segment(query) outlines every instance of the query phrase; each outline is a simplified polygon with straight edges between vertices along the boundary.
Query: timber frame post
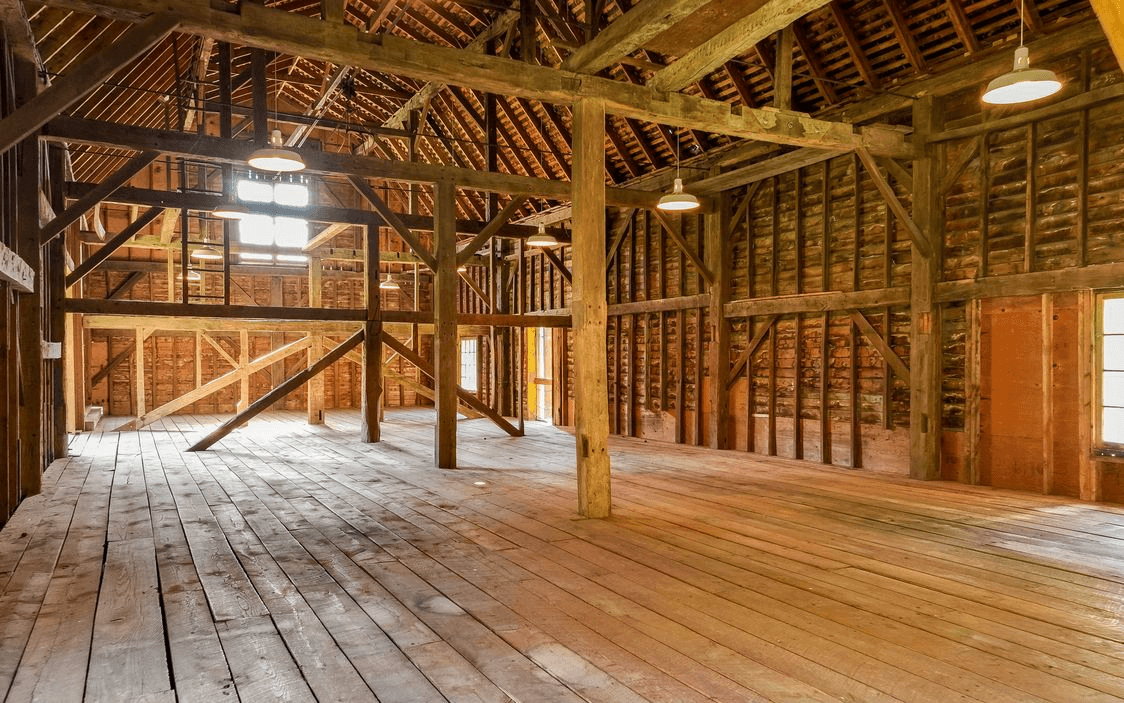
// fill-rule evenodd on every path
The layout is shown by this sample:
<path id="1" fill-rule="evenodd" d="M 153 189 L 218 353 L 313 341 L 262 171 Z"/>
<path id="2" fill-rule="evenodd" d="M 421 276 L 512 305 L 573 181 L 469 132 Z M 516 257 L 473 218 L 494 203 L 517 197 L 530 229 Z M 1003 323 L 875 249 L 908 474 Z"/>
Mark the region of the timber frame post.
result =
<path id="1" fill-rule="evenodd" d="M 573 110 L 573 302 L 575 422 L 577 458 L 578 505 L 581 516 L 598 518 L 608 517 L 611 511 L 610 462 L 607 445 L 609 430 L 606 333 L 608 312 L 606 295 L 605 128 L 605 105 L 598 98 L 577 102 Z"/>
<path id="2" fill-rule="evenodd" d="M 711 448 L 726 449 L 730 447 L 729 434 L 730 415 L 729 410 L 729 387 L 726 382 L 730 355 L 730 326 L 724 315 L 724 305 L 728 301 L 731 285 L 730 259 L 725 241 L 730 229 L 731 201 L 728 191 L 717 198 L 715 211 L 706 215 L 704 220 L 705 254 L 708 266 L 714 277 L 710 292 L 710 305 L 708 312 L 711 330 L 708 364 L 711 383 L 711 396 L 712 410 L 709 422 L 709 444 Z"/>
<path id="3" fill-rule="evenodd" d="M 455 184 L 450 180 L 436 181 L 434 195 L 434 242 L 436 254 L 434 293 L 434 360 L 437 420 L 435 431 L 435 465 L 441 468 L 456 469 L 456 447 L 457 397 L 459 354 L 456 315 L 456 300 L 458 283 L 455 220 Z"/>
<path id="4" fill-rule="evenodd" d="M 362 395 L 360 427 L 361 441 L 368 443 L 380 442 L 381 438 L 380 414 L 381 396 L 383 391 L 382 368 L 383 348 L 380 293 L 378 273 L 379 265 L 379 228 L 373 221 L 365 228 L 364 239 L 366 244 L 365 283 L 366 318 L 363 350 Z"/>
<path id="5" fill-rule="evenodd" d="M 913 164 L 914 188 L 913 219 L 929 251 L 927 256 L 917 240 L 911 247 L 911 283 L 910 304 L 911 326 L 909 375 L 910 379 L 910 476 L 916 479 L 932 480 L 940 477 L 941 390 L 941 308 L 935 296 L 941 269 L 942 235 L 943 216 L 940 209 L 941 173 L 940 146 L 927 142 L 928 136 L 940 130 L 942 125 L 941 104 L 931 96 L 916 101 L 913 114 L 915 144 L 921 151 Z"/>

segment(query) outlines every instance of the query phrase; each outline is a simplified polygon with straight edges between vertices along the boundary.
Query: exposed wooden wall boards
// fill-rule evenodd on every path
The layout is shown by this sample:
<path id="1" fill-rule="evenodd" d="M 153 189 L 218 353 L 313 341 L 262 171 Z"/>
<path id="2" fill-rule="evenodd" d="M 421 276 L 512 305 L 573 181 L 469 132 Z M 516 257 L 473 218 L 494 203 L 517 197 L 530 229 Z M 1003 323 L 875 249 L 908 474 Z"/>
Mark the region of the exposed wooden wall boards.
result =
<path id="1" fill-rule="evenodd" d="M 574 106 L 573 167 L 573 221 L 574 231 L 573 288 L 575 427 L 577 442 L 577 460 L 579 513 L 587 517 L 607 517 L 611 510 L 610 465 L 607 445 L 609 412 L 608 408 L 606 334 L 607 324 L 604 147 L 605 104 L 599 100 L 582 100 Z"/>

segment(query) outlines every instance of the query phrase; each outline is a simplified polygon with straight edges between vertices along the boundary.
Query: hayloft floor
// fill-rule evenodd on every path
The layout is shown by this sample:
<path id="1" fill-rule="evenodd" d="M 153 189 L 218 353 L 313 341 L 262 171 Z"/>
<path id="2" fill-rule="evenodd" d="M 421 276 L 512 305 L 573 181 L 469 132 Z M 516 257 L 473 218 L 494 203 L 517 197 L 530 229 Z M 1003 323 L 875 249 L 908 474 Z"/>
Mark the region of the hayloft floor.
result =
<path id="1" fill-rule="evenodd" d="M 1124 510 L 1062 500 L 803 466 L 793 462 L 624 440 L 613 442 L 615 516 L 606 522 L 576 519 L 571 435 L 533 423 L 526 439 L 509 439 L 485 421 L 461 422 L 461 471 L 431 469 L 431 414 L 391 411 L 379 446 L 356 442 L 356 413 L 330 412 L 328 426 L 308 427 L 297 413 L 267 415 L 202 454 L 184 453 L 184 446 L 218 418 L 178 417 L 139 433 L 92 433 L 74 439 L 70 458 L 51 467 L 44 495 L 26 501 L 0 535 L 0 688 L 9 700 L 212 701 L 224 700 L 413 701 L 919 701 L 1054 702 L 1124 700 Z"/>

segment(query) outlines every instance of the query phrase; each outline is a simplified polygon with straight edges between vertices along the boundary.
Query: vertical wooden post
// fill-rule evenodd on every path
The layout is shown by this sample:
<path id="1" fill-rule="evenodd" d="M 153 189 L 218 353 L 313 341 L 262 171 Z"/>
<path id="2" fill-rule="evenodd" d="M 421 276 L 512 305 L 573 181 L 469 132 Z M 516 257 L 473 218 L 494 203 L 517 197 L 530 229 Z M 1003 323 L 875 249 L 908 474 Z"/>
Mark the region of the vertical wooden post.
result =
<path id="1" fill-rule="evenodd" d="M 1047 293 L 1041 296 L 1042 357 L 1041 363 L 1042 383 L 1042 411 L 1043 415 L 1042 438 L 1043 465 L 1042 492 L 1047 495 L 1052 492 L 1054 481 L 1054 441 L 1053 418 L 1053 298 L 1051 294 Z"/>
<path id="2" fill-rule="evenodd" d="M 365 229 L 365 299 L 367 314 L 363 347 L 362 400 L 360 433 L 362 442 L 373 443 L 381 441 L 381 407 L 383 388 L 383 351 L 380 292 L 379 285 L 379 230 L 376 223 L 369 223 Z M 322 422 L 323 404 L 321 399 L 319 410 Z M 319 389 L 323 389 L 322 374 L 317 374 L 321 379 Z M 309 385 L 310 394 L 313 388 Z"/>
<path id="3" fill-rule="evenodd" d="M 19 178 L 17 185 L 17 252 L 32 268 L 35 276 L 34 293 L 19 296 L 18 324 L 19 328 L 19 424 L 20 482 L 20 498 L 40 493 L 43 465 L 42 429 L 43 421 L 43 369 L 41 344 L 42 334 L 41 316 L 42 312 L 43 270 L 39 234 L 39 187 L 41 179 L 40 149 L 38 137 L 33 136 L 20 143 L 18 160 Z M 17 93 L 22 104 L 35 96 L 38 84 L 35 65 L 17 60 L 15 72 Z"/>
<path id="4" fill-rule="evenodd" d="M 608 416 L 606 333 L 607 329 L 605 217 L 605 103 L 598 99 L 584 99 L 574 105 L 572 202 L 573 206 L 573 312 L 575 383 L 575 423 L 577 446 L 578 505 L 580 514 L 586 517 L 607 517 L 611 510 L 610 465 L 607 443 L 609 430 Z M 682 406 L 682 396 L 676 400 Z"/>
<path id="5" fill-rule="evenodd" d="M 786 110 L 792 110 L 793 64 L 794 34 L 793 26 L 789 25 L 776 34 L 777 40 L 776 62 L 774 73 L 774 97 L 773 104 L 777 109 Z"/>
<path id="6" fill-rule="evenodd" d="M 927 257 L 914 245 L 912 249 L 911 295 L 910 426 L 910 473 L 913 478 L 932 480 L 940 477 L 941 387 L 941 327 L 940 308 L 934 299 L 936 285 L 940 277 L 943 217 L 939 204 L 941 165 L 936 146 L 926 144 L 927 136 L 941 129 L 942 117 L 939 104 L 931 97 L 925 97 L 915 103 L 913 115 L 915 141 L 923 151 L 914 164 L 914 193 L 913 216 L 916 224 L 929 243 L 932 255 Z"/>
<path id="7" fill-rule="evenodd" d="M 966 307 L 967 325 L 965 348 L 965 425 L 964 460 L 963 471 L 957 479 L 961 482 L 975 485 L 979 483 L 979 456 L 981 389 L 981 337 L 982 305 L 979 299 L 968 300 Z"/>
<path id="8" fill-rule="evenodd" d="M 715 212 L 707 214 L 704 218 L 705 251 L 707 267 L 713 272 L 714 280 L 710 290 L 711 298 L 708 314 L 711 327 L 711 340 L 708 363 L 710 372 L 712 409 L 709 430 L 710 447 L 718 449 L 730 448 L 729 433 L 729 394 L 726 381 L 730 357 L 730 329 L 724 314 L 724 304 L 729 299 L 731 284 L 730 258 L 725 245 L 725 237 L 730 228 L 731 204 L 729 193 L 723 193 L 717 200 Z"/>
<path id="9" fill-rule="evenodd" d="M 322 372 L 310 378 L 307 387 L 307 422 L 313 425 L 324 424 L 324 376 Z M 309 257 L 308 295 L 309 307 L 314 308 L 322 308 L 322 260 L 318 257 Z M 310 367 L 324 355 L 324 335 L 314 334 L 311 338 L 311 344 L 308 350 L 308 363 Z M 369 272 L 367 276 L 374 276 L 377 280 L 377 266 L 374 271 Z"/>
<path id="10" fill-rule="evenodd" d="M 146 334 L 144 329 L 138 328 L 135 332 L 135 347 L 134 356 L 136 368 L 136 380 L 135 384 L 136 398 L 136 415 L 139 417 L 145 414 L 147 408 L 146 403 L 145 353 L 144 348 Z"/>
<path id="11" fill-rule="evenodd" d="M 244 375 L 241 379 L 239 401 L 237 407 L 237 412 L 242 412 L 249 406 L 250 400 L 250 375 Z M 249 333 L 245 330 L 240 331 L 239 362 L 240 367 L 244 367 L 248 364 L 250 359 L 249 350 Z"/>
<path id="12" fill-rule="evenodd" d="M 435 433 L 435 463 L 439 468 L 456 469 L 456 434 L 459 352 L 457 340 L 456 295 L 458 278 L 456 261 L 455 186 L 452 181 L 445 180 L 436 182 L 434 196 L 434 235 L 437 265 L 434 289 L 434 364 L 436 387 L 434 396 L 437 413 L 437 423 Z"/>
<path id="13" fill-rule="evenodd" d="M 1077 317 L 1078 321 L 1078 348 L 1077 353 L 1079 414 L 1078 423 L 1079 495 L 1082 500 L 1092 501 L 1101 500 L 1102 480 L 1099 463 L 1093 459 L 1091 455 L 1096 435 L 1094 424 L 1096 420 L 1095 393 L 1096 376 L 1095 329 L 1095 296 L 1091 290 L 1083 290 L 1078 293 Z"/>

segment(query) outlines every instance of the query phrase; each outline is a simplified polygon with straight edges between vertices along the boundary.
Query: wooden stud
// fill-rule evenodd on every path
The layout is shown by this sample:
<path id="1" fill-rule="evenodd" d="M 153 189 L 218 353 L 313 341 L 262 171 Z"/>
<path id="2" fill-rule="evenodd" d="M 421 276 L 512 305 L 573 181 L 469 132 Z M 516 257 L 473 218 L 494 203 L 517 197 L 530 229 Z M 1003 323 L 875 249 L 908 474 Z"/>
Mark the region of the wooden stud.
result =
<path id="1" fill-rule="evenodd" d="M 966 308 L 967 326 L 965 348 L 965 432 L 963 469 L 958 477 L 959 482 L 975 485 L 979 483 L 980 469 L 981 385 L 982 347 L 981 343 L 982 321 L 982 304 L 979 298 L 967 301 Z"/>
<path id="2" fill-rule="evenodd" d="M 1054 410 L 1054 400 L 1053 385 L 1054 381 L 1053 298 L 1049 293 L 1041 295 L 1041 318 L 1042 352 L 1041 368 L 1042 380 L 1042 455 L 1043 461 L 1042 484 L 1042 492 L 1047 495 L 1053 493 L 1054 483 L 1054 424 L 1053 420 Z"/>
<path id="3" fill-rule="evenodd" d="M 325 389 L 323 376 L 317 375 L 309 381 L 306 400 L 307 420 L 308 424 L 315 425 L 323 424 L 325 407 L 324 396 Z M 318 257 L 310 257 L 308 261 L 308 299 L 310 308 L 322 308 L 323 272 L 322 260 Z M 311 343 L 308 350 L 308 366 L 314 365 L 324 354 L 324 335 L 314 334 L 311 338 Z"/>
<path id="4" fill-rule="evenodd" d="M 1097 374 L 1095 343 L 1096 298 L 1092 290 L 1085 290 L 1078 293 L 1077 317 L 1078 321 L 1077 375 L 1079 412 L 1078 423 L 1078 463 L 1079 497 L 1087 501 L 1097 501 L 1102 499 L 1102 477 L 1099 464 L 1092 455 L 1096 435 L 1095 424 L 1097 416 L 1096 398 Z"/>
<path id="5" fill-rule="evenodd" d="M 711 408 L 709 428 L 709 446 L 718 449 L 726 449 L 731 447 L 729 423 L 730 419 L 727 374 L 730 352 L 730 326 L 724 315 L 724 304 L 728 300 L 732 284 L 732 272 L 730 258 L 723 240 L 730 227 L 730 211 L 732 204 L 729 194 L 724 194 L 719 198 L 715 212 L 704 215 L 705 252 L 709 269 L 714 272 L 714 280 L 710 288 L 710 306 L 708 310 L 708 321 L 711 329 L 708 365 L 710 370 Z"/>

